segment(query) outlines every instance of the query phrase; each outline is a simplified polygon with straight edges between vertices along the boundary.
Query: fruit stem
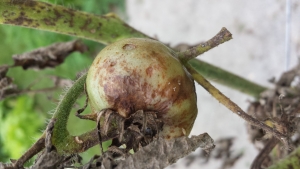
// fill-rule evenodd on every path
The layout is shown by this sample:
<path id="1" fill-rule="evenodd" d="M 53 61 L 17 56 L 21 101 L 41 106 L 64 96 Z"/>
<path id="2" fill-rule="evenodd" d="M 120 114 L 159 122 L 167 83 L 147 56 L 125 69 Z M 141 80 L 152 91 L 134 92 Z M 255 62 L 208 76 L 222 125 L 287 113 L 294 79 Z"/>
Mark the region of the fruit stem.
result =
<path id="1" fill-rule="evenodd" d="M 76 101 L 79 96 L 83 93 L 84 89 L 84 85 L 86 80 L 87 74 L 85 74 L 76 81 L 74 83 L 67 91 L 59 103 L 52 117 L 51 121 L 55 121 L 54 126 L 52 130 L 51 142 L 52 144 L 60 154 L 70 154 L 83 152 L 99 143 L 98 137 L 98 133 L 97 129 L 92 130 L 83 134 L 79 136 L 71 136 L 67 129 L 67 124 L 72 108 Z M 39 140 L 25 153 L 16 161 L 15 165 L 19 166 L 23 166 L 25 162 L 45 148 L 45 140 L 47 133 L 45 131 Z M 106 134 L 101 133 L 102 141 L 106 141 L 118 137 L 118 131 L 116 130 L 116 126 L 111 126 Z"/>
<path id="2" fill-rule="evenodd" d="M 87 74 L 85 74 L 79 78 L 65 94 L 62 99 L 59 103 L 55 111 L 51 120 L 55 120 L 52 136 L 52 142 L 53 146 L 55 146 L 57 151 L 64 154 L 69 153 L 77 153 L 82 152 L 95 145 L 99 143 L 97 129 L 87 132 L 79 136 L 71 136 L 67 129 L 67 124 L 70 113 L 74 104 L 79 96 L 83 93 L 86 80 Z M 108 133 L 104 134 L 101 133 L 102 141 L 106 141 L 115 137 L 117 137 L 117 130 L 113 126 L 109 128 Z"/>

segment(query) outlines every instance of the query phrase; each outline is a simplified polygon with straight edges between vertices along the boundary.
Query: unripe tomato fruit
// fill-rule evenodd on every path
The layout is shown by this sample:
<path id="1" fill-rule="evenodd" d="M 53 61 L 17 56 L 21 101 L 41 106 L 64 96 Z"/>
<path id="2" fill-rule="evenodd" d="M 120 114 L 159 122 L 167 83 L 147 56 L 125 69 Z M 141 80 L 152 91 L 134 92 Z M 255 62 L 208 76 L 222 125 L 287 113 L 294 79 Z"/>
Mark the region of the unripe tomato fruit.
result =
<path id="1" fill-rule="evenodd" d="M 159 134 L 164 138 L 173 138 L 188 135 L 192 129 L 194 121 L 197 115 L 197 108 L 194 81 L 186 71 L 178 59 L 173 51 L 158 41 L 148 39 L 136 38 L 131 38 L 118 41 L 104 48 L 95 59 L 88 72 L 86 87 L 92 111 L 96 113 L 104 109 L 111 109 L 115 111 L 125 118 L 139 110 L 148 111 L 153 111 L 157 112 L 157 116 L 164 122 L 163 129 Z"/>

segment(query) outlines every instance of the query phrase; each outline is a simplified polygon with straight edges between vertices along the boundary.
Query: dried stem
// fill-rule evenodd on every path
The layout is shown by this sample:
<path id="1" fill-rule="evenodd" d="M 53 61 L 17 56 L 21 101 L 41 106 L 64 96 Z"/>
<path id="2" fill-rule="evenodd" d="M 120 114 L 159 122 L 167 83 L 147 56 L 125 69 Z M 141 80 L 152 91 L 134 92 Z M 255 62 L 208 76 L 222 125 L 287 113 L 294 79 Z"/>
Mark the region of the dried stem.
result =
<path id="1" fill-rule="evenodd" d="M 253 96 L 257 98 L 261 92 L 268 89 L 264 87 L 249 81 L 243 78 L 226 71 L 202 61 L 195 59 L 197 56 L 202 54 L 219 45 L 232 39 L 232 35 L 226 28 L 222 28 L 214 37 L 207 41 L 201 43 L 196 46 L 189 49 L 185 51 L 177 53 L 181 62 L 184 64 L 188 62 L 192 65 L 197 72 L 201 74 L 206 78 L 213 80 L 221 84 L 225 85 L 242 92 Z"/>
<path id="2" fill-rule="evenodd" d="M 232 35 L 227 29 L 223 27 L 213 38 L 205 42 L 203 42 L 199 44 L 198 45 L 178 54 L 179 55 L 179 59 L 184 63 L 198 56 L 223 43 L 232 39 Z"/>
<path id="3" fill-rule="evenodd" d="M 267 158 L 270 153 L 277 144 L 279 141 L 275 138 L 271 138 L 266 144 L 265 146 L 256 157 L 253 162 L 251 166 L 251 169 L 261 169 L 261 166 L 266 158 Z"/>
<path id="4" fill-rule="evenodd" d="M 33 146 L 24 153 L 14 164 L 15 167 L 20 168 L 30 159 L 35 155 L 41 151 L 45 148 L 45 141 L 44 134 L 39 140 L 35 142 Z"/>
<path id="5" fill-rule="evenodd" d="M 222 104 L 225 106 L 234 113 L 236 114 L 252 125 L 260 128 L 269 133 L 270 133 L 282 142 L 283 142 L 286 147 L 288 147 L 288 137 L 284 134 L 281 133 L 275 129 L 270 127 L 249 115 L 242 110 L 238 105 L 233 102 L 223 94 L 209 82 L 201 75 L 196 71 L 189 64 L 185 64 L 185 66 L 189 72 L 190 72 L 194 79 L 195 80 L 206 90 L 215 98 Z"/>

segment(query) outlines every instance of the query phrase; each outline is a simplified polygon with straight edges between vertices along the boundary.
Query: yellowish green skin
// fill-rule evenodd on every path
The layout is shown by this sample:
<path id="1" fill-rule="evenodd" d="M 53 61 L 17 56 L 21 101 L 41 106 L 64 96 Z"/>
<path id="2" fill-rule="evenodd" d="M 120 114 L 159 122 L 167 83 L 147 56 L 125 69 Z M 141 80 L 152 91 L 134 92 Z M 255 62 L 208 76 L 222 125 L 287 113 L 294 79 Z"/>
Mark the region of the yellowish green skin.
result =
<path id="1" fill-rule="evenodd" d="M 188 135 L 192 128 L 195 119 L 197 115 L 197 109 L 195 88 L 193 80 L 185 70 L 173 51 L 158 41 L 148 39 L 136 38 L 132 38 L 116 42 L 108 46 L 101 51 L 95 59 L 89 70 L 86 83 L 87 92 L 89 97 L 89 101 L 93 111 L 95 113 L 108 108 L 115 111 L 125 118 L 139 110 L 150 111 L 156 112 L 158 116 L 164 123 L 163 130 L 161 136 L 168 139 Z"/>

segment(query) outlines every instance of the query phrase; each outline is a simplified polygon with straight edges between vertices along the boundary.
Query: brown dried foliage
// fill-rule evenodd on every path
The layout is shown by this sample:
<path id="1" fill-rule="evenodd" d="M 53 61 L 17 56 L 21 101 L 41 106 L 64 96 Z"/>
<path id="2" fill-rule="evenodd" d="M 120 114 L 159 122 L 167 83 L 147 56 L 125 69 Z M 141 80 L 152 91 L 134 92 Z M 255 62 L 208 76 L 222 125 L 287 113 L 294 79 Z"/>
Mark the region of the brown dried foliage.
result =
<path id="1" fill-rule="evenodd" d="M 74 41 L 58 43 L 55 43 L 49 46 L 40 48 L 37 49 L 29 52 L 13 56 L 14 62 L 14 66 L 22 66 L 24 70 L 25 69 L 32 68 L 39 69 L 43 69 L 47 67 L 53 67 L 57 66 L 62 63 L 67 56 L 73 52 L 74 52 L 78 51 L 82 53 L 86 51 L 88 47 L 84 45 L 84 44 L 77 40 Z"/>
<path id="2" fill-rule="evenodd" d="M 13 79 L 9 77 L 6 76 L 7 71 L 8 73 L 9 67 L 10 66 L 3 65 L 5 66 L 0 66 L 0 100 L 1 100 L 10 95 L 12 95 L 19 92 L 20 91 L 14 83 L 13 85 Z"/>
<path id="3" fill-rule="evenodd" d="M 266 91 L 262 93 L 260 98 L 258 101 L 252 102 L 248 109 L 248 113 L 257 119 L 264 122 L 275 129 L 286 135 L 290 138 L 290 146 L 293 147 L 298 147 L 300 144 L 300 129 L 299 125 L 300 119 L 299 120 L 300 110 L 299 102 L 300 100 L 300 83 L 299 79 L 300 75 L 300 64 L 293 69 L 287 72 L 283 73 L 279 80 L 276 82 L 274 82 L 275 88 Z M 272 162 L 277 161 L 282 158 L 289 154 L 291 149 L 287 149 L 282 146 L 277 139 L 273 138 L 269 133 L 264 133 L 262 130 L 248 124 L 248 130 L 250 137 L 250 139 L 256 147 L 260 152 L 256 159 L 254 161 L 252 165 L 252 169 L 259 169 L 262 167 L 270 166 Z M 274 155 L 269 155 L 273 148 L 277 153 Z M 291 138 L 293 135 L 293 141 Z"/>

